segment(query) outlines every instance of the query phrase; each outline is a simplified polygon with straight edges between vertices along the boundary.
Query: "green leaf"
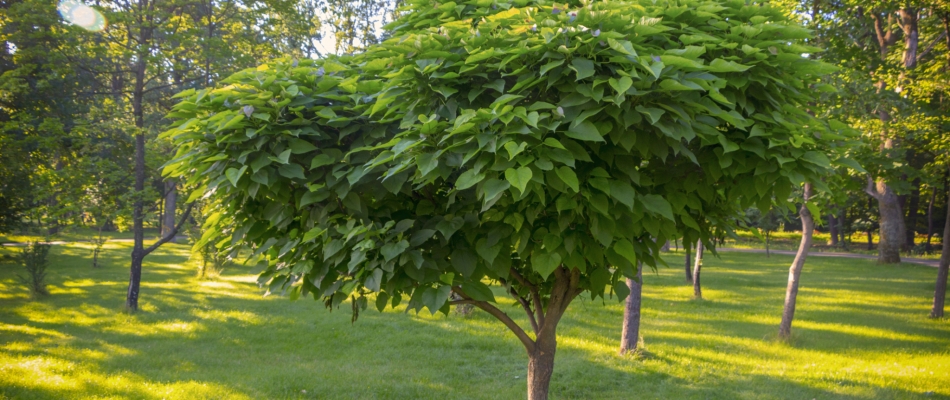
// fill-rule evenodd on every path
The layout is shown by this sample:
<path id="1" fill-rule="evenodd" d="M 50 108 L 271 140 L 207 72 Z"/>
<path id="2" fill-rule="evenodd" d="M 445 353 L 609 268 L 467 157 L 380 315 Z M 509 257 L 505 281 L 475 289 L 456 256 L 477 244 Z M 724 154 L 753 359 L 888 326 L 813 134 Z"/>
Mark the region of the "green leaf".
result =
<path id="1" fill-rule="evenodd" d="M 533 175 L 531 169 L 527 167 L 521 167 L 516 169 L 510 168 L 505 171 L 505 176 L 508 182 L 509 182 L 521 192 L 524 193 L 527 185 L 530 181 Z M 486 197 L 490 199 L 491 197 Z"/>
<path id="2" fill-rule="evenodd" d="M 659 121 L 661 117 L 665 112 L 665 110 L 656 108 L 646 107 L 640 106 L 638 105 L 635 109 L 639 112 L 647 115 L 650 120 L 651 124 L 655 124 Z"/>
<path id="3" fill-rule="evenodd" d="M 567 136 L 576 139 L 586 141 L 604 142 L 605 141 L 596 126 L 589 121 L 585 121 L 569 129 L 566 133 Z"/>
<path id="4" fill-rule="evenodd" d="M 239 169 L 233 168 L 228 168 L 225 173 L 227 179 L 231 182 L 234 187 L 236 187 L 239 180 L 247 169 L 248 167 L 245 165 Z"/>
<path id="5" fill-rule="evenodd" d="M 460 286 L 464 293 L 474 300 L 479 301 L 495 302 L 496 301 L 490 288 L 482 282 L 476 281 L 470 281 L 464 283 Z"/>
<path id="6" fill-rule="evenodd" d="M 463 277 L 467 277 L 471 276 L 475 269 L 477 260 L 475 254 L 470 250 L 461 248 L 457 248 L 451 253 L 450 260 L 452 265 Z"/>
<path id="7" fill-rule="evenodd" d="M 394 258 L 400 255 L 410 246 L 407 240 L 402 240 L 396 243 L 388 243 L 381 248 L 380 252 L 384 257 L 384 261 L 389 261 Z"/>
<path id="8" fill-rule="evenodd" d="M 618 301 L 622 302 L 628 297 L 631 292 L 630 288 L 627 284 L 625 279 L 618 279 L 613 285 L 614 292 L 617 296 Z"/>
<path id="9" fill-rule="evenodd" d="M 575 172 L 572 168 L 565 166 L 561 166 L 555 170 L 558 177 L 566 184 L 576 193 L 580 193 L 579 186 L 579 182 Z"/>
<path id="10" fill-rule="evenodd" d="M 636 252 L 632 244 L 629 240 L 625 239 L 620 239 L 615 242 L 613 246 L 613 250 L 630 262 L 633 265 L 637 265 L 637 257 Z"/>
<path id="11" fill-rule="evenodd" d="M 571 63 L 572 67 L 576 72 L 578 81 L 591 76 L 594 74 L 594 65 L 593 61 L 583 58 L 575 58 Z"/>
<path id="12" fill-rule="evenodd" d="M 317 147 L 310 143 L 301 139 L 297 138 L 291 138 L 289 142 L 289 146 L 292 154 L 301 154 L 316 150 L 317 150 Z"/>
<path id="13" fill-rule="evenodd" d="M 610 78 L 609 81 L 610 86 L 619 94 L 625 93 L 632 85 L 632 78 L 624 76 L 619 79 Z"/>
<path id="14" fill-rule="evenodd" d="M 532 268 L 542 276 L 542 278 L 546 280 L 551 273 L 561 264 L 561 256 L 557 253 L 541 253 L 532 255 Z"/>
<path id="15" fill-rule="evenodd" d="M 293 178 L 306 179 L 304 173 L 304 169 L 300 165 L 296 164 L 287 164 L 279 167 L 278 171 L 280 175 L 284 176 L 288 178 Z"/>
<path id="16" fill-rule="evenodd" d="M 671 206 L 668 201 L 661 196 L 653 194 L 641 196 L 641 201 L 647 210 L 660 215 L 672 221 L 674 218 Z"/>
<path id="17" fill-rule="evenodd" d="M 456 190 L 463 190 L 471 187 L 485 179 L 485 175 L 480 173 L 476 174 L 476 171 L 473 169 L 469 169 L 462 173 L 457 180 L 455 186 Z"/>
<path id="18" fill-rule="evenodd" d="M 557 67 L 563 64 L 564 60 L 563 59 L 561 60 L 557 60 L 549 62 L 544 65 L 540 68 L 540 76 L 544 76 L 546 73 L 552 69 Z"/>
<path id="19" fill-rule="evenodd" d="M 505 144 L 504 147 L 509 153 L 509 160 L 512 159 L 526 148 L 527 144 L 526 142 L 521 142 L 520 145 L 514 144 L 516 143 L 512 141 Z"/>
<path id="20" fill-rule="evenodd" d="M 502 192 L 510 187 L 510 182 L 492 178 L 486 181 L 485 182 L 482 188 L 484 193 L 484 200 L 489 200 L 493 199 Z"/>
<path id="21" fill-rule="evenodd" d="M 271 160 L 277 162 L 281 164 L 286 164 L 289 162 L 289 158 L 291 154 L 291 149 L 287 149 L 280 153 L 281 154 L 276 157 L 269 157 Z"/>
<path id="22" fill-rule="evenodd" d="M 633 48 L 631 42 L 624 40 L 616 40 L 612 38 L 608 38 L 607 41 L 610 47 L 611 48 L 623 54 L 636 57 L 637 54 Z"/>
<path id="23" fill-rule="evenodd" d="M 335 161 L 333 157 L 327 154 L 319 154 L 312 159 L 310 169 L 318 168 L 318 167 L 331 164 Z"/>
<path id="24" fill-rule="evenodd" d="M 742 72 L 747 70 L 752 67 L 732 62 L 734 61 L 728 61 L 718 58 L 712 61 L 706 69 L 712 72 Z"/>

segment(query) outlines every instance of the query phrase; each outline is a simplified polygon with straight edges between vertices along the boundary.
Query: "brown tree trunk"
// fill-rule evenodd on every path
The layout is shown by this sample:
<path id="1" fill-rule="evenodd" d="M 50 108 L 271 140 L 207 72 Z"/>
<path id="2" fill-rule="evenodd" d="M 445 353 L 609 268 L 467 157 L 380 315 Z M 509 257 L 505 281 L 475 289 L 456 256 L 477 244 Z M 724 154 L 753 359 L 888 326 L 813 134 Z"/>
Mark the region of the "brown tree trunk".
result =
<path id="1" fill-rule="evenodd" d="M 549 386 L 554 367 L 556 348 L 556 338 L 553 337 L 548 340 L 538 340 L 535 345 L 535 350 L 529 353 L 527 384 L 527 396 L 528 400 L 547 400 L 549 393 Z"/>
<path id="2" fill-rule="evenodd" d="M 810 183 L 804 184 L 804 201 L 799 213 L 802 221 L 802 237 L 799 249 L 793 262 L 790 267 L 785 300 L 782 316 L 782 320 L 779 329 L 779 337 L 782 339 L 788 339 L 791 334 L 791 327 L 794 316 L 801 272 L 812 243 L 814 224 L 813 218 L 807 207 L 807 203 L 812 195 L 812 188 Z"/>
<path id="3" fill-rule="evenodd" d="M 847 233 L 848 229 L 846 229 L 846 208 L 841 208 L 837 219 L 838 221 L 839 243 L 841 243 L 842 247 L 847 250 L 849 247 L 849 243 L 850 237 Z"/>
<path id="4" fill-rule="evenodd" d="M 765 247 L 766 251 L 767 258 L 770 258 L 770 237 L 771 231 L 766 231 L 765 237 L 766 237 Z"/>
<path id="5" fill-rule="evenodd" d="M 642 298 L 642 265 L 638 265 L 637 272 L 637 280 L 630 279 L 626 279 L 626 283 L 631 292 L 625 300 L 624 319 L 621 339 L 620 354 L 624 354 L 636 351 L 639 339 Z"/>
<path id="6" fill-rule="evenodd" d="M 126 309 L 130 311 L 136 311 L 138 307 L 142 262 L 145 256 L 144 245 L 144 203 L 141 195 L 144 190 L 146 177 L 145 164 L 145 147 L 143 102 L 145 91 L 147 60 L 152 31 L 150 18 L 145 18 L 149 8 L 147 0 L 139 0 L 138 11 L 143 14 L 138 15 L 138 44 L 137 59 L 133 67 L 134 81 L 132 97 L 133 113 L 136 129 L 134 137 L 135 145 L 134 172 L 134 191 L 136 195 L 133 205 L 133 249 L 131 255 L 131 265 L 130 278 L 126 302 Z"/>
<path id="7" fill-rule="evenodd" d="M 685 260 L 685 273 L 686 283 L 692 284 L 693 280 L 691 264 L 691 244 L 684 240 Z"/>
<path id="8" fill-rule="evenodd" d="M 693 274 L 693 279 L 694 299 L 702 299 L 701 284 L 701 278 L 700 280 L 704 246 L 701 240 L 698 240 L 696 246 L 696 251 Z"/>
<path id="9" fill-rule="evenodd" d="M 913 189 L 910 195 L 906 220 L 905 219 L 906 229 L 906 239 L 905 246 L 908 251 L 913 249 L 916 244 L 915 242 L 917 230 L 916 230 L 920 196 L 920 178 L 918 178 L 913 181 L 912 185 Z"/>
<path id="10" fill-rule="evenodd" d="M 934 204 L 937 191 L 934 187 L 929 201 L 927 214 L 928 222 L 927 220 L 928 227 L 926 243 L 925 247 L 927 252 L 933 251 L 931 242 L 934 231 L 934 218 L 933 214 L 934 210 Z"/>
<path id="11" fill-rule="evenodd" d="M 942 252 L 938 268 L 938 274 L 936 282 L 934 298 L 932 310 L 930 316 L 932 318 L 941 318 L 944 314 L 945 300 L 947 287 L 948 273 L 950 270 L 950 193 L 948 191 L 947 212 L 942 240 Z"/>
<path id="12" fill-rule="evenodd" d="M 830 233 L 829 245 L 834 247 L 838 247 L 838 229 L 837 218 L 834 213 L 833 213 L 828 216 L 829 224 L 829 235 Z"/>
<path id="13" fill-rule="evenodd" d="M 164 216 L 162 226 L 161 236 L 166 236 L 173 228 L 176 222 L 176 216 L 175 214 L 177 206 L 177 181 L 170 179 L 165 182 L 165 187 L 166 195 L 164 201 Z M 171 242 L 175 242 L 173 238 Z"/>

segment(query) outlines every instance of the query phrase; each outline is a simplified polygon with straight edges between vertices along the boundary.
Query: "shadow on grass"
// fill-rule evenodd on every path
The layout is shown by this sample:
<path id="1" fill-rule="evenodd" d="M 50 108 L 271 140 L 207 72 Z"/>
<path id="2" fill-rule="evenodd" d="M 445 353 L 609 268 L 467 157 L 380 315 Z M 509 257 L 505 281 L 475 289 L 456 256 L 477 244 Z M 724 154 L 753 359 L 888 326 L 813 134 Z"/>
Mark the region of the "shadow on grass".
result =
<path id="1" fill-rule="evenodd" d="M 262 298 L 245 266 L 229 268 L 218 282 L 195 281 L 185 246 L 170 246 L 145 261 L 141 312 L 130 316 L 121 312 L 126 283 L 128 247 L 116 244 L 106 250 L 107 268 L 91 269 L 84 248 L 69 247 L 54 253 L 53 297 L 36 303 L 15 291 L 0 304 L 0 394 L 15 398 L 72 398 L 92 396 L 147 398 L 524 398 L 526 357 L 520 345 L 502 325 L 481 311 L 467 318 L 366 311 L 353 326 L 346 305 L 329 313 L 311 299 L 293 302 L 277 297 Z M 661 269 L 646 276 L 643 332 L 649 356 L 638 359 L 616 355 L 622 307 L 612 301 L 577 299 L 560 325 L 558 360 L 552 383 L 552 395 L 557 398 L 914 398 L 931 389 L 947 395 L 946 375 L 934 381 L 944 389 L 919 386 L 919 380 L 903 381 L 901 369 L 863 377 L 860 370 L 834 376 L 849 363 L 874 367 L 876 358 L 898 351 L 903 354 L 947 351 L 947 328 L 911 317 L 921 299 L 909 295 L 918 277 L 893 287 L 872 279 L 842 290 L 849 277 L 828 276 L 809 284 L 809 278 L 822 272 L 807 269 L 795 331 L 800 340 L 791 346 L 766 340 L 777 326 L 787 264 L 774 258 L 765 265 L 731 258 L 723 262 L 711 261 L 704 273 L 707 301 L 690 301 L 691 289 L 682 284 L 681 271 Z M 829 366 L 818 373 L 805 372 L 800 366 L 824 359 Z M 0 272 L 3 288 L 17 287 L 6 264 Z M 877 300 L 908 295 L 914 301 L 903 305 Z M 513 302 L 502 308 L 525 325 Z M 848 268 L 831 264 L 821 270 L 847 274 Z M 854 351 L 872 354 L 863 358 Z"/>

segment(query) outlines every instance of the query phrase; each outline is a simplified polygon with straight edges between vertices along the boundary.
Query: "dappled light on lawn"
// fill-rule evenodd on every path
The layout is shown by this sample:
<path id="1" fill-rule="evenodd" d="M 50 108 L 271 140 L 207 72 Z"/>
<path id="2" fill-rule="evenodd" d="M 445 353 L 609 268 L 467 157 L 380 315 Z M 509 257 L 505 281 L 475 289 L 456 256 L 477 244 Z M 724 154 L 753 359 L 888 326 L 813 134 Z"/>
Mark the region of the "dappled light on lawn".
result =
<path id="1" fill-rule="evenodd" d="M 60 292 L 35 303 L 14 280 L 15 264 L 0 263 L 0 281 L 6 296 L 0 306 L 0 398 L 73 398 L 94 397 L 176 399 L 331 398 L 448 398 L 499 399 L 522 398 L 526 376 L 521 345 L 489 315 L 477 310 L 469 317 L 428 313 L 404 315 L 405 302 L 393 311 L 362 313 L 356 327 L 350 321 L 349 303 L 328 313 L 313 301 L 290 301 L 280 294 L 263 297 L 248 266 L 229 266 L 217 281 L 197 280 L 185 245 L 170 245 L 150 258 L 141 311 L 133 316 L 121 312 L 128 265 L 113 262 L 94 270 L 88 262 L 88 247 L 54 245 L 49 283 Z M 793 340 L 788 344 L 774 340 L 789 257 L 728 253 L 721 258 L 705 257 L 704 301 L 694 301 L 678 267 L 644 272 L 643 352 L 635 357 L 617 355 L 622 304 L 580 297 L 563 318 L 552 389 L 566 399 L 689 398 L 808 398 L 899 399 L 950 396 L 950 326 L 926 317 L 933 268 L 922 266 L 882 267 L 869 260 L 814 259 L 806 267 Z M 527 323 L 512 299 L 494 287 L 501 308 L 521 323 Z M 130 243 L 109 244 L 103 255 L 107 260 L 127 256 Z M 667 262 L 681 259 L 682 252 L 668 255 Z"/>

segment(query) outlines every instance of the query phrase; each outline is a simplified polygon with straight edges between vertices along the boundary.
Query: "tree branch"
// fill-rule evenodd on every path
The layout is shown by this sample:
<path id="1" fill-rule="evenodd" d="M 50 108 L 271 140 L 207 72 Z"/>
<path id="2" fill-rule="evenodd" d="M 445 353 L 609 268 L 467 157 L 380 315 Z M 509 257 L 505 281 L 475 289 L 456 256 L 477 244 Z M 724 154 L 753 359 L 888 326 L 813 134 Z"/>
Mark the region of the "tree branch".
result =
<path id="1" fill-rule="evenodd" d="M 531 325 L 536 337 L 539 331 L 539 326 L 531 307 L 527 300 L 519 295 L 514 289 L 514 288 L 509 285 L 508 288 L 509 293 L 519 302 L 529 318 Z"/>
<path id="2" fill-rule="evenodd" d="M 946 30 L 939 35 L 921 52 L 917 56 L 916 61 L 920 62 L 924 56 L 930 52 L 937 43 L 947 35 Z"/>
<path id="3" fill-rule="evenodd" d="M 529 282 L 515 270 L 512 267 L 509 271 L 516 280 L 521 284 L 529 288 L 532 298 L 536 315 L 536 321 L 539 326 L 543 326 L 545 318 L 543 304 L 537 287 Z"/>
<path id="4" fill-rule="evenodd" d="M 456 286 L 453 290 L 466 301 L 471 302 L 463 304 L 472 304 L 493 316 L 507 326 L 523 344 L 528 353 L 533 353 L 535 349 L 535 343 L 519 325 L 515 322 L 504 312 L 485 301 L 476 301 L 470 298 L 461 288 Z"/>
<path id="5" fill-rule="evenodd" d="M 196 203 L 192 202 L 188 206 L 186 210 L 179 221 L 169 234 L 161 238 L 161 239 L 144 250 L 143 256 L 149 254 L 160 247 L 162 245 L 173 239 L 178 233 L 180 229 L 189 217 L 192 210 L 195 204 Z"/>
<path id="6" fill-rule="evenodd" d="M 874 187 L 875 183 L 873 179 L 869 174 L 867 178 L 868 183 L 865 189 L 865 192 L 869 194 L 872 197 L 879 200 L 882 194 L 878 193 L 877 189 Z"/>

